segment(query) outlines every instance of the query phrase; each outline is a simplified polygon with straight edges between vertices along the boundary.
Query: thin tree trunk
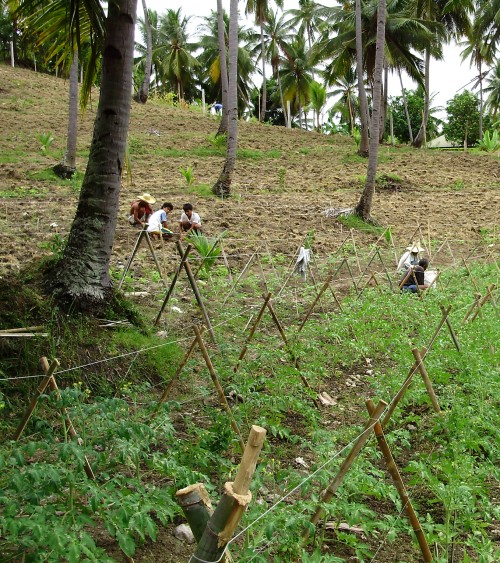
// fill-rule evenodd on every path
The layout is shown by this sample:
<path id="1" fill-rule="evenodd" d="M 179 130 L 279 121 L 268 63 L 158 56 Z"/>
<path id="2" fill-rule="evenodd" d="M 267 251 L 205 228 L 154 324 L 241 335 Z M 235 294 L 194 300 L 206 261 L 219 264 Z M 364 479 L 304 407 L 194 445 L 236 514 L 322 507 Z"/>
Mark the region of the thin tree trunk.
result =
<path id="1" fill-rule="evenodd" d="M 146 1 L 147 0 L 142 0 L 142 3 L 144 15 L 144 22 L 146 34 L 146 54 L 144 74 L 144 79 L 135 99 L 142 103 L 146 103 L 148 98 L 152 64 L 152 33 Z"/>
<path id="2" fill-rule="evenodd" d="M 426 130 L 428 118 L 430 101 L 430 94 L 429 90 L 430 84 L 430 50 L 426 48 L 425 59 L 425 77 L 424 82 L 425 86 L 424 101 L 424 108 L 422 122 L 421 126 L 418 133 L 413 142 L 413 146 L 416 148 L 421 148 L 425 142 L 426 134 Z"/>
<path id="3" fill-rule="evenodd" d="M 361 137 L 358 152 L 359 156 L 368 156 L 369 152 L 368 121 L 368 103 L 363 78 L 364 74 L 363 67 L 362 27 L 361 14 L 361 0 L 356 0 L 355 7 L 356 33 L 356 51 L 358 90 L 360 109 Z"/>
<path id="4" fill-rule="evenodd" d="M 226 53 L 225 28 L 223 14 L 222 0 L 217 0 L 218 30 L 218 44 L 220 64 L 221 87 L 222 103 L 223 107 L 222 114 L 222 118 L 219 124 L 217 135 L 222 135 L 226 133 L 228 128 L 228 114 L 229 110 L 228 101 L 228 83 L 227 64 Z"/>
<path id="5" fill-rule="evenodd" d="M 237 138 L 238 132 L 238 111 L 237 88 L 238 37 L 238 0 L 230 0 L 230 7 L 229 38 L 229 62 L 228 85 L 228 134 L 225 164 L 219 178 L 212 188 L 212 192 L 219 197 L 229 197 L 233 173 L 236 161 Z"/>
<path id="6" fill-rule="evenodd" d="M 482 64 L 480 59 L 479 62 L 479 83 L 480 97 L 479 120 L 479 139 L 482 140 L 483 136 L 483 97 L 482 68 Z"/>
<path id="7" fill-rule="evenodd" d="M 382 102 L 382 79 L 384 55 L 386 13 L 386 0 L 378 0 L 377 21 L 376 52 L 375 58 L 373 98 L 372 121 L 370 140 L 369 155 L 366 183 L 360 199 L 355 209 L 355 213 L 365 220 L 369 220 L 371 212 L 374 191 L 378 160 L 380 117 Z"/>
<path id="8" fill-rule="evenodd" d="M 79 62 L 77 49 L 74 52 L 69 75 L 69 107 L 68 122 L 67 145 L 62 161 L 54 167 L 54 172 L 60 177 L 68 179 L 72 177 L 76 171 L 76 152 L 77 140 L 78 118 L 78 66 Z"/>
<path id="9" fill-rule="evenodd" d="M 386 60 L 384 63 L 384 69 L 383 98 L 381 115 L 381 119 L 379 135 L 379 142 L 382 143 L 384 138 L 387 118 L 388 94 L 388 68 Z"/>
<path id="10" fill-rule="evenodd" d="M 409 113 L 406 95 L 403 85 L 401 71 L 400 67 L 397 68 L 400 81 L 401 89 L 402 96 L 405 114 L 407 122 L 409 135 L 410 143 L 413 143 L 413 135 L 410 116 Z"/>
<path id="11" fill-rule="evenodd" d="M 261 122 L 265 121 L 266 116 L 267 104 L 267 85 L 265 69 L 265 65 L 266 61 L 265 52 L 264 31 L 263 22 L 261 22 L 261 47 L 262 69 L 263 82 L 262 89 L 262 103 L 260 117 Z"/>
<path id="12" fill-rule="evenodd" d="M 288 118 L 287 113 L 284 102 L 283 93 L 282 89 L 280 76 L 279 72 L 279 68 L 277 68 L 276 71 L 277 78 L 279 91 L 280 95 L 280 100 L 285 120 L 285 127 L 288 127 Z"/>
<path id="13" fill-rule="evenodd" d="M 70 304 L 77 309 L 98 311 L 100 307 L 108 304 L 112 286 L 109 273 L 109 266 L 115 231 L 121 182 L 130 116 L 134 39 L 137 0 L 109 0 L 105 40 L 103 48 L 101 88 L 88 164 L 83 182 L 75 218 L 72 224 L 64 256 L 51 273 L 52 287 L 57 300 Z"/>

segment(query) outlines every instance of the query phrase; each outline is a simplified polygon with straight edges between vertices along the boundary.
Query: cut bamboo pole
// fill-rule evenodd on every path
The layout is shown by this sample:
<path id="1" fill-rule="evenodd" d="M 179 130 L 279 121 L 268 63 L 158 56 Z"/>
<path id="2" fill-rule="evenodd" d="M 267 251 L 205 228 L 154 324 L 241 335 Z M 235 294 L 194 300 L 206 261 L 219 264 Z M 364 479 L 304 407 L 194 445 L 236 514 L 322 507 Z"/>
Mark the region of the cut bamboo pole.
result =
<path id="1" fill-rule="evenodd" d="M 378 255 L 380 261 L 382 265 L 384 271 L 389 282 L 390 287 L 393 292 L 394 288 L 393 284 L 392 279 L 381 255 L 380 252 L 379 248 L 377 247 L 376 251 Z"/>
<path id="2" fill-rule="evenodd" d="M 76 440 L 80 445 L 80 439 L 73 425 L 66 408 L 63 405 L 60 410 L 64 419 L 66 429 L 71 438 Z M 83 455 L 84 463 L 84 470 L 90 480 L 95 480 L 95 476 L 89 461 L 86 455 Z M 62 401 L 62 397 L 54 377 L 53 374 L 49 381 L 49 385 L 52 391 L 56 396 L 59 401 Z M 41 361 L 42 367 L 46 373 L 49 373 L 50 367 L 46 357 L 42 357 Z"/>
<path id="3" fill-rule="evenodd" d="M 138 235 L 135 245 L 123 271 L 122 276 L 117 287 L 118 292 L 120 290 L 127 273 L 130 267 L 139 247 L 145 232 L 146 232 L 147 226 L 145 225 Z"/>
<path id="4" fill-rule="evenodd" d="M 329 288 L 334 299 L 341 312 L 343 312 L 343 308 L 341 304 L 341 303 L 332 287 L 330 286 Z"/>
<path id="5" fill-rule="evenodd" d="M 181 256 L 181 260 L 178 266 L 171 282 L 170 286 L 167 291 L 167 293 L 157 316 L 154 325 L 157 326 L 165 308 L 172 294 L 176 284 L 181 271 L 185 263 L 192 248 L 192 244 L 188 244 L 185 250 Z"/>
<path id="6" fill-rule="evenodd" d="M 223 247 L 222 240 L 220 240 L 220 244 L 221 254 L 223 259 L 224 265 L 226 268 L 228 274 L 228 278 L 230 283 L 233 283 L 233 279 L 231 271 L 229 265 L 226 253 L 225 252 Z"/>
<path id="7" fill-rule="evenodd" d="M 211 502 L 207 491 L 203 483 L 195 483 L 176 492 L 177 501 L 181 507 L 195 538 L 198 543 L 201 538 L 212 513 L 213 512 Z"/>
<path id="8" fill-rule="evenodd" d="M 185 270 L 192 289 L 194 293 L 199 306 L 202 312 L 209 333 L 213 343 L 217 348 L 217 344 L 214 331 L 209 317 L 195 279 L 190 268 L 189 262 L 187 259 L 183 262 L 183 266 Z M 181 242 L 177 240 L 176 244 L 178 252 L 181 257 L 184 256 L 184 251 Z"/>
<path id="9" fill-rule="evenodd" d="M 288 346 L 288 341 L 284 330 L 276 314 L 272 304 L 270 300 L 267 302 L 267 306 L 269 310 L 273 320 L 286 346 L 287 344 Z"/>
<path id="10" fill-rule="evenodd" d="M 495 303 L 493 295 L 493 291 L 496 287 L 496 285 L 495 284 L 491 284 L 487 289 L 487 291 L 483 298 L 482 298 L 478 304 L 478 309 L 474 315 L 473 316 L 470 322 L 473 322 L 481 310 L 481 309 L 485 303 L 490 299 L 492 304 L 495 308 Z"/>
<path id="11" fill-rule="evenodd" d="M 423 359 L 418 349 L 414 348 L 412 351 L 419 371 L 422 377 L 428 393 L 435 411 L 440 414 L 441 410 L 435 393 L 430 379 L 424 364 Z"/>
<path id="12" fill-rule="evenodd" d="M 51 379 L 53 375 L 56 370 L 60 365 L 59 361 L 55 358 L 50 365 L 48 370 L 45 376 L 38 387 L 35 396 L 31 401 L 14 435 L 14 440 L 18 440 L 26 426 L 37 404 L 40 397 L 44 392 L 49 384 Z"/>
<path id="13" fill-rule="evenodd" d="M 13 334 L 14 333 L 19 333 L 38 332 L 44 330 L 44 326 L 30 326 L 28 327 L 20 328 L 6 329 L 2 329 L 0 330 L 0 334 L 5 333 Z"/>
<path id="14" fill-rule="evenodd" d="M 462 261 L 464 266 L 467 271 L 470 278 L 475 288 L 476 292 L 480 292 L 478 285 L 473 275 L 472 274 L 466 261 L 465 258 L 462 258 Z"/>
<path id="15" fill-rule="evenodd" d="M 301 331 L 305 325 L 313 311 L 317 303 L 330 284 L 331 283 L 333 274 L 330 274 L 314 300 L 306 314 L 300 326 L 299 327 L 297 332 L 301 332 Z"/>
<path id="16" fill-rule="evenodd" d="M 253 425 L 249 437 L 236 478 L 233 483 L 227 482 L 224 487 L 224 493 L 216 509 L 208 522 L 202 537 L 192 558 L 196 561 L 214 562 L 219 561 L 233 535 L 245 509 L 251 500 L 252 496 L 249 488 L 266 434 L 266 429 Z"/>
<path id="17" fill-rule="evenodd" d="M 353 285 L 357 294 L 358 296 L 359 294 L 359 290 L 358 288 L 354 277 L 350 266 L 348 260 L 345 260 L 346 265 L 353 283 Z"/>
<path id="18" fill-rule="evenodd" d="M 442 312 L 445 317 L 445 321 L 451 337 L 454 344 L 458 352 L 460 352 L 460 345 L 457 337 L 451 324 L 451 322 L 448 314 L 445 314 L 446 310 L 444 306 L 440 303 L 440 308 Z"/>
<path id="19" fill-rule="evenodd" d="M 236 280 L 222 303 L 222 305 L 226 305 L 225 304 L 243 276 L 246 272 L 257 253 L 258 248 L 251 256 L 247 263 L 240 274 Z"/>
<path id="20" fill-rule="evenodd" d="M 450 305 L 446 308 L 441 308 L 442 314 L 443 315 L 441 320 L 433 335 L 429 344 L 427 347 L 428 351 L 430 351 L 434 342 L 445 323 L 452 308 L 452 305 Z"/>
<path id="21" fill-rule="evenodd" d="M 219 381 L 212 363 L 202 338 L 199 328 L 195 324 L 194 329 L 197 341 L 201 350 L 210 374 L 218 394 L 220 404 L 226 412 L 230 420 L 231 426 L 237 435 L 243 453 L 245 447 L 240 430 L 234 418 L 231 410 Z"/>
<path id="22" fill-rule="evenodd" d="M 147 242 L 150 251 L 153 257 L 156 266 L 165 289 L 168 287 L 166 281 L 164 277 L 159 263 L 154 249 L 148 232 L 146 230 L 145 232 L 145 238 Z"/>
<path id="23" fill-rule="evenodd" d="M 254 335 L 257 328 L 260 323 L 269 301 L 271 297 L 271 293 L 268 293 L 265 298 L 262 306 L 246 340 L 242 350 L 239 356 L 236 364 L 232 370 L 236 373 L 239 367 L 240 363 L 244 358 L 247 352 L 248 346 Z"/>
<path id="24" fill-rule="evenodd" d="M 462 327 L 467 321 L 467 320 L 472 313 L 475 308 L 479 306 L 479 302 L 481 301 L 481 294 L 476 292 L 474 301 L 471 305 L 463 319 L 461 325 Z"/>
<path id="25" fill-rule="evenodd" d="M 183 369 L 191 356 L 198 341 L 196 337 L 195 337 L 190 346 L 186 354 L 177 369 L 174 375 L 168 384 L 159 401 L 156 409 L 152 417 L 153 419 L 158 413 L 161 405 L 166 399 L 170 391 L 175 383 L 178 379 Z M 204 330 L 203 326 L 200 331 L 200 334 L 203 334 Z"/>
<path id="26" fill-rule="evenodd" d="M 385 438 L 382 426 L 379 421 L 374 424 L 374 430 L 377 441 L 386 463 L 388 471 L 398 492 L 404 509 L 409 519 L 418 542 L 425 562 L 432 562 L 432 556 L 423 531 L 420 525 L 417 515 L 414 510 L 411 502 L 388 444 Z M 366 400 L 367 409 L 371 417 L 375 417 L 376 410 L 372 400 Z"/>
<path id="27" fill-rule="evenodd" d="M 358 254 L 357 252 L 355 240 L 354 235 L 354 230 L 352 229 L 350 229 L 350 233 L 353 246 L 354 253 L 355 255 L 358 268 L 359 272 L 361 273 L 361 267 Z"/>
<path id="28" fill-rule="evenodd" d="M 363 432 L 361 433 L 352 447 L 348 455 L 343 462 L 335 478 L 323 492 L 321 496 L 320 502 L 310 520 L 310 523 L 316 525 L 323 516 L 325 511 L 322 505 L 330 501 L 341 484 L 345 476 L 357 457 L 370 436 L 373 428 L 387 404 L 381 400 L 365 425 Z M 310 529 L 306 528 L 303 533 L 303 540 L 306 541 L 310 534 Z"/>

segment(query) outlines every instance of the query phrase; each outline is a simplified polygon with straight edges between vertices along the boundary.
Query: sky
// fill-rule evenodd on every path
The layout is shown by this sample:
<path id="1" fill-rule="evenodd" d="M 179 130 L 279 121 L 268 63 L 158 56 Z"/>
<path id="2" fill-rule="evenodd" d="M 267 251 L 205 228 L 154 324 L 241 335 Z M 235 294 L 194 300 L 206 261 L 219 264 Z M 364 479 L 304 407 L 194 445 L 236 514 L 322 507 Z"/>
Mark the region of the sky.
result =
<path id="1" fill-rule="evenodd" d="M 436 117 L 447 118 L 444 109 L 448 100 L 452 99 L 455 94 L 461 92 L 464 87 L 471 89 L 470 82 L 478 72 L 470 66 L 469 61 L 461 62 L 460 53 L 462 49 L 455 45 L 446 45 L 444 49 L 444 58 L 441 62 L 431 59 L 430 76 L 430 92 L 435 95 L 432 106 L 444 108 L 435 113 Z M 146 0 L 147 8 L 156 10 L 160 14 L 165 13 L 167 9 L 176 9 L 181 8 L 181 14 L 185 16 L 193 16 L 190 30 L 194 35 L 197 26 L 201 23 L 201 17 L 209 15 L 212 10 L 216 10 L 217 4 L 216 0 L 190 0 L 182 2 L 181 0 Z M 389 77 L 389 96 L 395 96 L 400 95 L 401 90 L 398 76 L 394 74 Z M 403 84 L 405 89 L 413 89 L 417 86 L 407 75 L 403 74 Z M 284 9 L 293 9 L 298 8 L 298 0 L 284 0 Z M 318 0 L 322 5 L 329 6 L 339 5 L 333 0 Z M 245 18 L 244 11 L 245 2 L 239 1 L 240 20 Z M 142 1 L 138 0 L 138 16 L 143 17 Z M 229 12 L 229 0 L 222 0 L 223 8 Z M 253 20 L 247 20 L 245 25 L 249 26 L 253 24 Z"/>

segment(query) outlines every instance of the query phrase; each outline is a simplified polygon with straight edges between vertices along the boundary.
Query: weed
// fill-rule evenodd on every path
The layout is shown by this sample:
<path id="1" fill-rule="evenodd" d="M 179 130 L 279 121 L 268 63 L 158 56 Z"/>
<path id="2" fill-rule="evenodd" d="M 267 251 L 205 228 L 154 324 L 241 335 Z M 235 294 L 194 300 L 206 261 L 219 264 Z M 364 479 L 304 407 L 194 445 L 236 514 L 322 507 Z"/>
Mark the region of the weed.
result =
<path id="1" fill-rule="evenodd" d="M 375 234 L 380 235 L 386 230 L 384 227 L 374 224 L 366 222 L 360 217 L 355 214 L 350 214 L 346 215 L 341 215 L 337 217 L 337 220 L 345 226 L 350 229 L 354 229 L 359 230 L 365 232 L 370 232 Z"/>
<path id="2" fill-rule="evenodd" d="M 355 142 L 357 148 L 358 146 L 358 149 L 361 141 L 361 133 L 359 129 L 358 128 L 354 128 L 352 132 L 352 136 Z"/>
<path id="3" fill-rule="evenodd" d="M 227 134 L 225 134 L 217 135 L 217 133 L 213 133 L 209 135 L 208 135 L 207 139 L 213 147 L 215 147 L 219 149 L 224 149 L 227 143 Z"/>
<path id="4" fill-rule="evenodd" d="M 52 238 L 48 241 L 40 243 L 40 247 L 49 250 L 53 254 L 55 259 L 58 260 L 63 256 L 67 241 L 68 240 L 59 233 L 55 233 Z"/>
<path id="5" fill-rule="evenodd" d="M 285 189 L 285 182 L 286 172 L 286 168 L 282 167 L 280 167 L 278 171 L 279 183 L 279 187 L 280 191 L 284 191 Z"/>
<path id="6" fill-rule="evenodd" d="M 450 187 L 452 190 L 459 191 L 463 190 L 465 188 L 465 184 L 463 180 L 459 179 L 455 181 Z"/>

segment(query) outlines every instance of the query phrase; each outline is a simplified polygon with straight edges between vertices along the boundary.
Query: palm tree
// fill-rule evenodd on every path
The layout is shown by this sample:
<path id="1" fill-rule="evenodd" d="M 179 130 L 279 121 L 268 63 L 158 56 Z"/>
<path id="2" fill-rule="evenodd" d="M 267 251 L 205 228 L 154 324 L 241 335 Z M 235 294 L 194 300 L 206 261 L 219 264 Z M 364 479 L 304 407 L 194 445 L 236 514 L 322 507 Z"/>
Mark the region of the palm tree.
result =
<path id="1" fill-rule="evenodd" d="M 267 106 L 266 75 L 265 69 L 266 61 L 266 53 L 264 37 L 264 23 L 268 20 L 269 7 L 268 0 L 247 0 L 245 10 L 245 14 L 255 14 L 255 24 L 260 27 L 261 43 L 261 49 L 260 58 L 262 66 L 262 75 L 263 79 L 260 121 L 264 121 Z M 278 7 L 283 8 L 283 0 L 274 0 Z"/>
<path id="2" fill-rule="evenodd" d="M 280 74 L 283 91 L 283 95 L 285 102 L 290 100 L 291 106 L 291 112 L 298 113 L 299 119 L 299 127 L 302 128 L 302 114 L 303 108 L 310 102 L 310 85 L 312 81 L 312 73 L 314 69 L 310 52 L 307 50 L 304 36 L 298 36 L 286 47 L 284 62 Z"/>
<path id="3" fill-rule="evenodd" d="M 153 53 L 152 34 L 152 30 L 149 13 L 146 4 L 146 0 L 142 0 L 143 14 L 143 20 L 139 20 L 140 24 L 141 30 L 145 39 L 146 46 L 146 50 L 144 64 L 144 78 L 141 86 L 136 95 L 136 100 L 142 103 L 146 103 L 149 95 L 149 91 L 151 75 Z"/>
<path id="4" fill-rule="evenodd" d="M 500 40 L 500 0 L 476 0 L 478 10 L 476 15 L 475 22 L 478 32 L 478 37 L 483 37 L 487 38 L 492 50 L 495 51 L 498 47 L 498 43 Z"/>
<path id="5" fill-rule="evenodd" d="M 320 119 L 321 112 L 326 103 L 327 96 L 325 87 L 319 83 L 313 80 L 310 85 L 310 103 L 312 108 L 316 114 L 316 128 L 319 132 L 321 128 Z"/>
<path id="6" fill-rule="evenodd" d="M 375 183 L 378 159 L 380 116 L 382 108 L 382 79 L 384 59 L 385 32 L 386 16 L 386 0 L 378 0 L 377 30 L 376 41 L 376 51 L 374 69 L 373 105 L 370 137 L 369 158 L 365 186 L 362 194 L 354 212 L 366 221 L 370 219 Z"/>
<path id="7" fill-rule="evenodd" d="M 341 96 L 331 109 L 335 112 L 340 112 L 341 116 L 341 123 L 348 123 L 351 134 L 353 134 L 356 116 L 356 109 L 358 105 L 358 99 L 356 95 L 357 87 L 357 75 L 353 67 L 349 68 L 343 76 L 335 76 L 330 73 L 327 67 L 323 73 L 327 87 L 333 87 L 333 89 L 329 94 L 330 97 Z"/>
<path id="8" fill-rule="evenodd" d="M 222 135 L 227 132 L 228 122 L 228 101 L 227 97 L 228 91 L 228 82 L 226 48 L 226 31 L 224 21 L 224 13 L 222 5 L 222 0 L 217 0 L 217 26 L 218 48 L 220 64 L 220 71 L 221 81 L 223 112 L 217 135 Z"/>
<path id="9" fill-rule="evenodd" d="M 488 82 L 485 88 L 484 87 L 484 92 L 488 94 L 486 101 L 486 106 L 492 114 L 494 120 L 500 111 L 500 59 L 498 59 L 493 69 L 492 76 L 487 77 Z"/>
<path id="10" fill-rule="evenodd" d="M 436 38 L 438 41 L 456 39 L 463 34 L 467 34 L 470 28 L 470 22 L 468 14 L 473 12 L 474 4 L 474 0 L 463 0 L 451 3 L 447 0 L 416 0 L 416 13 L 418 17 L 441 24 L 444 30 L 436 32 Z M 426 94 L 422 122 L 420 129 L 413 142 L 414 147 L 419 148 L 423 145 L 426 134 L 426 129 L 429 112 L 430 74 L 431 45 L 425 49 L 425 72 L 424 85 Z"/>
<path id="11" fill-rule="evenodd" d="M 368 156 L 369 148 L 369 114 L 368 103 L 364 83 L 363 43 L 362 38 L 362 19 L 361 0 L 356 0 L 355 5 L 355 32 L 356 70 L 358 90 L 358 94 L 360 103 L 360 131 L 361 133 L 358 151 L 359 156 Z"/>
<path id="12" fill-rule="evenodd" d="M 198 48 L 198 44 L 189 42 L 189 36 L 187 32 L 187 26 L 191 17 L 181 17 L 181 7 L 178 10 L 168 9 L 166 13 L 160 17 L 160 26 L 159 33 L 160 37 L 162 65 L 162 79 L 170 83 L 172 90 L 175 91 L 179 100 L 184 99 L 184 94 L 186 90 L 193 82 L 193 68 L 199 65 L 198 61 L 192 54 Z"/>
<path id="13" fill-rule="evenodd" d="M 238 0 L 231 0 L 230 5 L 229 36 L 229 58 L 228 81 L 228 134 L 226 152 L 226 160 L 222 171 L 217 181 L 212 188 L 213 193 L 220 197 L 229 197 L 233 173 L 236 161 L 237 138 L 238 132 L 238 108 L 237 85 L 238 49 Z"/>

